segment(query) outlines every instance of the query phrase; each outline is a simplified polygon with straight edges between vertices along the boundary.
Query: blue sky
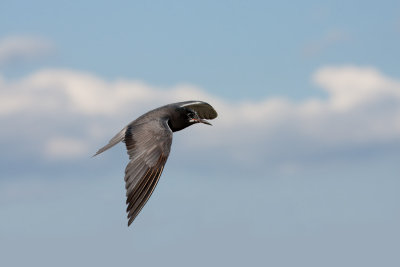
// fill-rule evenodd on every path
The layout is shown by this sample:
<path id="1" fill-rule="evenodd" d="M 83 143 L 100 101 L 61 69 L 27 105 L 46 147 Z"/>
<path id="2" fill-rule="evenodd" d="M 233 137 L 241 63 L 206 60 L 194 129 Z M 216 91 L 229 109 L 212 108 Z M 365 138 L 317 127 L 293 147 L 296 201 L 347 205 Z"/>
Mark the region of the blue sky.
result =
<path id="1" fill-rule="evenodd" d="M 0 154 L 0 245 L 2 266 L 105 266 L 126 264 L 180 266 L 232 266 L 255 265 L 290 266 L 398 266 L 400 242 L 399 177 L 400 137 L 400 5 L 399 1 L 335 1 L 329 2 L 305 1 L 301 3 L 253 1 L 153 1 L 83 2 L 59 1 L 2 1 L 0 9 L 0 139 L 2 150 Z M 189 99 L 205 100 L 214 106 L 220 114 L 211 127 L 194 126 L 175 134 L 172 151 L 157 189 L 133 225 L 126 228 L 123 171 L 128 160 L 123 144 L 94 159 L 89 157 L 126 124 L 148 110 L 166 103 Z"/>
<path id="2" fill-rule="evenodd" d="M 309 81 L 310 73 L 323 65 L 352 64 L 374 66 L 389 75 L 399 76 L 397 49 L 400 45 L 399 34 L 398 1 L 384 1 L 378 4 L 374 1 L 344 1 L 324 2 L 318 1 L 271 3 L 263 1 L 202 1 L 198 2 L 176 1 L 161 1 L 143 2 L 137 1 L 115 2 L 83 1 L 78 5 L 70 1 L 5 1 L 2 5 L 0 29 L 2 35 L 29 34 L 49 39 L 55 45 L 56 53 L 45 66 L 78 69 L 96 73 L 108 79 L 114 79 L 120 77 L 144 80 L 156 85 L 171 86 L 181 82 L 193 83 L 226 98 L 234 99 L 241 98 L 255 99 L 272 95 L 285 95 L 299 98 L 315 94 Z M 21 66 L 11 69 L 19 74 Z"/>

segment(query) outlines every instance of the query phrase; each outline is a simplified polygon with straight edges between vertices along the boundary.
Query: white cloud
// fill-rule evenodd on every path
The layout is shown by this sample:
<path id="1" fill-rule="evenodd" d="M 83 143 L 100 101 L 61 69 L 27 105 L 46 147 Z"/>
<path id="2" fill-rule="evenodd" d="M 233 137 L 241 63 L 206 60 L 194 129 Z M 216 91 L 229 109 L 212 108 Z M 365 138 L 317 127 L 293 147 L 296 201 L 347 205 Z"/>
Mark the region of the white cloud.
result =
<path id="1" fill-rule="evenodd" d="M 10 36 L 0 40 L 0 66 L 11 62 L 18 61 L 29 60 L 43 56 L 49 54 L 53 49 L 53 44 L 49 41 L 45 39 L 37 37 L 29 36 Z"/>
<path id="2" fill-rule="evenodd" d="M 179 85 L 172 88 L 156 88 L 139 81 L 121 80 L 110 82 L 90 74 L 67 70 L 43 70 L 16 81 L 0 80 L 0 117 L 8 127 L 1 134 L 3 140 L 16 139 L 38 144 L 46 149 L 40 151 L 43 156 L 60 159 L 86 157 L 102 145 L 127 123 L 151 108 L 167 103 L 191 99 L 205 100 L 215 106 L 219 114 L 212 129 L 205 126 L 190 130 L 190 134 L 180 135 L 178 141 L 184 149 L 204 150 L 215 149 L 232 160 L 254 162 L 265 162 L 272 159 L 281 160 L 282 166 L 298 166 L 298 161 L 308 157 L 318 157 L 322 154 L 334 151 L 398 141 L 400 136 L 400 81 L 386 76 L 373 68 L 347 66 L 343 67 L 327 67 L 317 70 L 312 77 L 313 81 L 329 94 L 325 99 L 311 98 L 297 103 L 285 98 L 273 98 L 252 102 L 230 102 L 215 97 L 192 85 Z"/>
<path id="3" fill-rule="evenodd" d="M 2 89 L 0 114 L 8 114 L 21 111 L 28 112 L 31 110 L 40 111 L 64 111 L 88 116 L 92 115 L 113 116 L 134 110 L 144 106 L 154 105 L 160 103 L 170 100 L 183 100 L 192 97 L 199 97 L 203 99 L 209 97 L 204 93 L 193 86 L 187 85 L 183 85 L 177 86 L 171 90 L 164 90 L 155 88 L 138 81 L 126 81 L 122 80 L 110 83 L 90 74 L 65 70 L 42 70 L 14 83 L 5 84 L 5 82 L 1 83 Z"/>
<path id="4" fill-rule="evenodd" d="M 326 67 L 315 73 L 313 81 L 320 86 L 330 94 L 330 103 L 332 108 L 339 111 L 358 107 L 361 105 L 367 105 L 377 101 L 381 98 L 390 97 L 397 99 L 400 97 L 400 82 L 384 76 L 375 69 L 371 67 L 367 68 L 359 68 L 352 66 L 338 68 Z"/>

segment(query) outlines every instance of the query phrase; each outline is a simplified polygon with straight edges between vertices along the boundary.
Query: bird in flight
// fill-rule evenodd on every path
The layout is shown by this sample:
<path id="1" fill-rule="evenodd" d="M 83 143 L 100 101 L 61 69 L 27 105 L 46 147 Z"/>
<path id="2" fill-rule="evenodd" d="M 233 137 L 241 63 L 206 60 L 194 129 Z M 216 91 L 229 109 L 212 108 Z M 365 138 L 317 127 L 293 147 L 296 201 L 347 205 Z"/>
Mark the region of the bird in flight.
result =
<path id="1" fill-rule="evenodd" d="M 211 125 L 207 120 L 213 119 L 217 117 L 217 113 L 212 106 L 205 102 L 199 101 L 185 101 L 166 105 L 150 111 L 144 114 L 130 123 L 111 139 L 108 144 L 98 150 L 94 156 L 95 156 L 109 149 L 121 141 L 125 143 L 130 160 L 125 170 L 125 180 L 128 227 L 133 222 L 152 194 L 158 182 L 170 152 L 172 140 L 173 132 L 179 131 L 187 127 L 197 123 L 202 123 Z"/>

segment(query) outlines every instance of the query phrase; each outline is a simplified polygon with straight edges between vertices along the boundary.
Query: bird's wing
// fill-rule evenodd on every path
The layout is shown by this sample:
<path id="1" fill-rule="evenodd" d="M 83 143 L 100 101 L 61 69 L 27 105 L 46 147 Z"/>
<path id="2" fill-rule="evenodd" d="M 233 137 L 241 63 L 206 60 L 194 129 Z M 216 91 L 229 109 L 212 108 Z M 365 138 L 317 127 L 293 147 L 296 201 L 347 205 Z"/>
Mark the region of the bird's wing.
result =
<path id="1" fill-rule="evenodd" d="M 185 102 L 181 102 L 179 106 L 189 108 L 193 110 L 198 114 L 200 118 L 209 120 L 211 119 L 215 119 L 218 115 L 214 108 L 209 104 L 205 102 L 201 101 L 187 101 Z"/>
<path id="2" fill-rule="evenodd" d="M 93 156 L 93 157 L 96 156 L 101 153 L 107 150 L 120 142 L 124 140 L 127 127 L 124 128 L 110 140 L 108 144 L 98 150 Z"/>
<path id="3" fill-rule="evenodd" d="M 125 170 L 125 181 L 127 201 L 126 199 L 128 218 L 128 227 L 139 213 L 151 195 L 158 182 L 164 166 L 169 155 L 172 141 L 172 132 L 169 127 L 166 120 L 157 119 L 148 121 L 137 125 L 134 124 L 127 127 L 124 140 L 127 148 L 130 161 Z"/>

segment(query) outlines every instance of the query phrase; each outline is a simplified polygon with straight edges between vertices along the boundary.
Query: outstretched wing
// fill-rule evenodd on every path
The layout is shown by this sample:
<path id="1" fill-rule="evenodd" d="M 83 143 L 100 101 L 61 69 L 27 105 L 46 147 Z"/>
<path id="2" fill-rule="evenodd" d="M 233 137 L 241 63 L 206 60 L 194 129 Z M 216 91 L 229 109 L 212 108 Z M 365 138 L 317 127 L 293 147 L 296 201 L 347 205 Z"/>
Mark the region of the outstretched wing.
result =
<path id="1" fill-rule="evenodd" d="M 125 182 L 127 201 L 126 199 L 128 218 L 128 226 L 132 223 L 150 197 L 159 180 L 165 164 L 169 155 L 172 141 L 172 132 L 169 127 L 166 120 L 158 119 L 145 122 L 145 123 L 129 125 L 126 130 L 124 141 L 126 144 L 130 161 L 125 170 Z"/>
<path id="2" fill-rule="evenodd" d="M 198 114 L 201 119 L 205 119 L 209 120 L 211 119 L 215 119 L 218 115 L 214 108 L 209 104 L 205 102 L 201 101 L 184 101 L 186 102 L 177 103 L 181 106 L 179 107 L 185 107 L 194 110 Z"/>

